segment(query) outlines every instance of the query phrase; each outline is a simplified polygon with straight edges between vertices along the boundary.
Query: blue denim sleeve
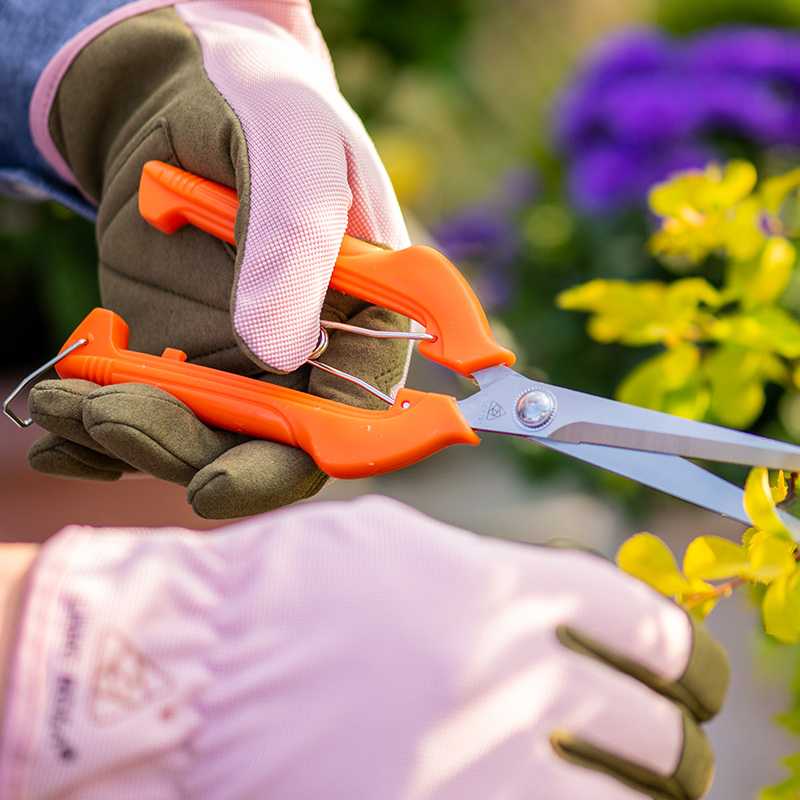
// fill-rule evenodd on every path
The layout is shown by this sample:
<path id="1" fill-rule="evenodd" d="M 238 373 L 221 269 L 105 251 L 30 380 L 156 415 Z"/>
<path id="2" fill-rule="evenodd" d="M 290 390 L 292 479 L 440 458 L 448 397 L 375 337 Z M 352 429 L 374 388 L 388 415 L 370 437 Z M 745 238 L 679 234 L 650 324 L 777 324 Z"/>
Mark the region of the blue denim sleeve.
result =
<path id="1" fill-rule="evenodd" d="M 35 148 L 30 131 L 28 114 L 32 93 L 42 71 L 63 44 L 96 20 L 117 8 L 127 4 L 124 0 L 0 0 L 0 193 L 36 200 L 52 199 L 91 218 L 95 216 L 94 208 L 76 191 L 60 179 Z"/>

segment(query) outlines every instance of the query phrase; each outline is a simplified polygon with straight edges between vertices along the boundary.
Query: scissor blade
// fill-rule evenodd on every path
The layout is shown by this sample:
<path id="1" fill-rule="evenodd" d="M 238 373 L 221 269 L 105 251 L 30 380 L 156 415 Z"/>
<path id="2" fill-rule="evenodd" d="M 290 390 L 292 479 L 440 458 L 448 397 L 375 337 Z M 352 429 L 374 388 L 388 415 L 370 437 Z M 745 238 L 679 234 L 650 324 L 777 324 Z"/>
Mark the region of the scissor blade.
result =
<path id="1" fill-rule="evenodd" d="M 669 454 L 751 466 L 755 465 L 790 471 L 800 471 L 800 447 L 742 432 L 680 418 L 664 421 L 659 413 L 658 417 L 637 413 L 648 409 L 635 408 L 623 427 L 586 421 L 564 425 L 548 437 L 563 442 L 599 444 L 639 451 Z M 655 430 L 655 426 L 663 426 L 667 430 Z"/>
<path id="2" fill-rule="evenodd" d="M 753 524 L 745 510 L 743 502 L 744 494 L 741 488 L 678 456 L 625 450 L 601 445 L 564 443 L 533 437 L 526 437 L 533 442 L 618 474 L 749 526 Z M 776 512 L 784 526 L 796 542 L 800 542 L 800 520 L 777 507 Z"/>
<path id="3" fill-rule="evenodd" d="M 563 427 L 580 422 L 575 416 L 588 406 L 597 408 L 592 401 L 598 401 L 602 410 L 595 413 L 608 414 L 601 406 L 607 404 L 636 412 L 645 410 L 532 381 L 505 366 L 486 368 L 475 375 L 481 389 L 478 393 L 459 402 L 460 411 L 475 430 L 512 434 L 636 481 L 747 525 L 752 524 L 744 508 L 742 489 L 675 454 L 642 450 L 587 442 L 558 441 L 557 434 Z M 542 426 L 534 432 L 521 421 L 517 412 L 519 399 L 538 389 L 544 390 L 554 400 L 555 410 Z M 796 541 L 800 542 L 800 521 L 777 508 L 777 514 Z M 646 410 L 648 416 L 654 414 L 676 420 L 679 426 L 689 422 Z M 783 443 L 763 439 L 772 454 L 772 447 Z M 750 448 L 756 447 L 748 440 L 761 438 L 742 434 Z M 727 433 L 735 432 L 695 423 L 705 429 L 709 428 Z M 703 457 L 708 458 L 707 450 L 702 450 Z M 785 445 L 793 451 L 800 449 Z M 705 436 L 700 442 L 709 441 Z M 566 419 L 566 424 L 558 427 Z"/>
<path id="4" fill-rule="evenodd" d="M 567 443 L 535 437 L 527 437 L 533 442 L 610 471 L 684 500 L 747 525 L 752 524 L 743 506 L 743 489 L 678 456 L 625 450 L 601 445 Z"/>
<path id="5" fill-rule="evenodd" d="M 492 367 L 475 374 L 482 391 L 461 402 L 460 406 L 468 422 L 476 429 L 530 436 L 563 443 L 604 445 L 638 451 L 667 454 L 747 465 L 754 465 L 800 472 L 800 447 L 782 442 L 630 405 L 527 379 L 507 367 Z M 518 400 L 537 389 L 552 398 L 554 408 L 550 418 L 533 430 L 521 421 L 517 409 Z"/>

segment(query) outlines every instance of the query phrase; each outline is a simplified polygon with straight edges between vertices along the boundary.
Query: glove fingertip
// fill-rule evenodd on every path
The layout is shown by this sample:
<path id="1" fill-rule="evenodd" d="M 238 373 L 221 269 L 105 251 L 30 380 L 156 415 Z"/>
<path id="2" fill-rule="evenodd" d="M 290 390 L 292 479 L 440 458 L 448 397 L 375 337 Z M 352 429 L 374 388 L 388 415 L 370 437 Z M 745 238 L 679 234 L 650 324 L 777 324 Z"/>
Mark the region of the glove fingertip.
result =
<path id="1" fill-rule="evenodd" d="M 693 637 L 693 647 L 686 669 L 678 682 L 690 696 L 698 700 L 694 710 L 699 720 L 706 721 L 716 715 L 723 706 L 730 681 L 730 662 L 725 648 L 711 633 L 708 627 L 702 622 L 690 615 Z"/>
<path id="2" fill-rule="evenodd" d="M 72 379 L 42 381 L 31 389 L 28 402 L 29 412 L 33 421 L 42 428 L 65 439 L 79 443 L 87 447 L 93 447 L 92 442 L 82 423 L 83 413 L 87 398 L 98 388 L 96 384 L 82 380 Z"/>
<path id="3" fill-rule="evenodd" d="M 29 449 L 28 457 L 29 465 L 34 471 L 51 476 L 112 482 L 120 478 L 124 469 L 119 461 L 52 434 L 46 434 L 34 442 Z"/>
<path id="4" fill-rule="evenodd" d="M 256 515 L 291 504 L 314 495 L 327 483 L 328 478 L 307 454 L 297 448 L 260 440 L 252 440 L 228 451 L 198 472 L 187 487 L 187 499 L 197 515 L 207 519 L 232 519 Z"/>

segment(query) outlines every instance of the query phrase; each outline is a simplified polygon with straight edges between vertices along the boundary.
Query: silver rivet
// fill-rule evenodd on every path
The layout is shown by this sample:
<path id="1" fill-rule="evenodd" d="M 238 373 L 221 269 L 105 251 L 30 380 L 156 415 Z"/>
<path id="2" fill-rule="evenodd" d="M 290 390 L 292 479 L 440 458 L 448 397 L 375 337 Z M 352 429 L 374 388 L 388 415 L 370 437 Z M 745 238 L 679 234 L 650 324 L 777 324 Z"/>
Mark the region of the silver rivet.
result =
<path id="1" fill-rule="evenodd" d="M 525 426 L 533 428 L 540 427 L 550 419 L 554 411 L 554 401 L 549 394 L 541 390 L 531 390 L 523 395 L 517 403 L 517 415 L 519 419 Z"/>

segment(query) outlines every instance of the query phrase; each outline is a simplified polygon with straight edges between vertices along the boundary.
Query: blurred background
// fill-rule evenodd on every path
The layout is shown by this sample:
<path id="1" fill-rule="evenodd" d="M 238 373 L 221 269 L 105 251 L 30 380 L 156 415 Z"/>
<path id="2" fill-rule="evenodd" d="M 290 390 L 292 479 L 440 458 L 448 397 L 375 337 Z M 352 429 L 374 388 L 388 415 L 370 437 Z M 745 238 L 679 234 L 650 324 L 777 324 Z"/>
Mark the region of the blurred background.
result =
<path id="1" fill-rule="evenodd" d="M 560 0 L 312 0 L 316 19 L 329 45 L 341 89 L 364 121 L 385 161 L 416 241 L 432 242 L 450 256 L 466 274 L 488 311 L 497 337 L 517 352 L 521 371 L 573 388 L 611 397 L 623 376 L 652 352 L 595 342 L 585 334 L 585 316 L 556 308 L 558 292 L 591 279 L 668 280 L 666 266 L 648 255 L 646 244 L 654 226 L 646 205 L 648 188 L 671 172 L 733 157 L 748 158 L 766 175 L 800 166 L 800 6 L 790 0 Z M 479 448 L 454 448 L 393 476 L 331 484 L 310 503 L 379 491 L 407 502 L 435 517 L 481 533 L 535 542 L 566 536 L 612 555 L 623 539 L 642 529 L 658 534 L 679 554 L 695 535 L 714 534 L 739 539 L 742 527 L 530 445 L 488 440 Z M 4 398 L 23 376 L 53 356 L 88 311 L 98 304 L 93 228 L 88 222 L 55 205 L 32 205 L 0 198 L 0 393 Z M 772 724 L 772 716 L 792 701 L 785 688 L 797 648 L 771 646 L 759 633 L 759 622 L 744 594 L 721 603 L 708 622 L 731 652 L 735 671 L 728 709 L 710 728 L 719 763 L 711 799 L 756 797 L 758 787 L 781 778 L 778 757 L 800 747 Z M 215 527 L 195 517 L 185 504 L 183 489 L 142 477 L 111 485 L 57 480 L 34 474 L 27 467 L 25 451 L 37 433 L 0 422 L 0 541 L 42 540 L 67 524 Z M 778 438 L 800 440 L 800 414 L 793 395 L 769 386 L 763 411 L 750 429 Z M 463 396 L 470 388 L 417 356 L 409 384 Z M 800 308 L 800 282 L 792 279 L 784 304 L 793 313 Z"/>

